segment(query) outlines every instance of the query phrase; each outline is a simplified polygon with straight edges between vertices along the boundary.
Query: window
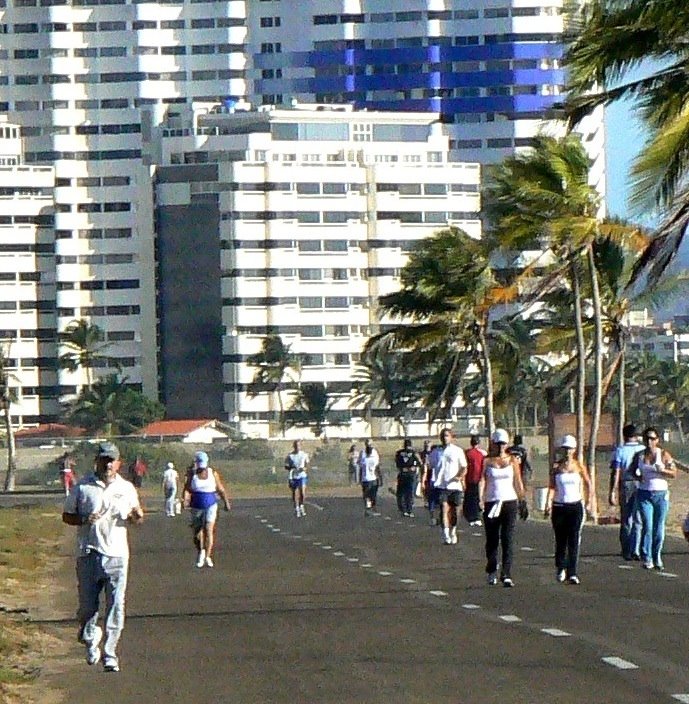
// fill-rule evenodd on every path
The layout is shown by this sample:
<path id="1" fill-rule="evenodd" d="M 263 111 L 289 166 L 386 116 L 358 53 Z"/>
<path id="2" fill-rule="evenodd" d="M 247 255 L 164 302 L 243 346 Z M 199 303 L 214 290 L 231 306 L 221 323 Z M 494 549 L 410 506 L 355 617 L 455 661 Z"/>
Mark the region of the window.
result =
<path id="1" fill-rule="evenodd" d="M 317 15 L 313 16 L 313 25 L 333 25 L 338 23 L 338 16 L 335 14 L 328 14 L 326 15 Z"/>
<path id="2" fill-rule="evenodd" d="M 322 244 L 320 240 L 298 240 L 298 252 L 320 252 L 322 249 Z"/>
<path id="3" fill-rule="evenodd" d="M 296 183 L 296 189 L 297 193 L 301 195 L 316 195 L 320 194 L 320 183 Z"/>
<path id="4" fill-rule="evenodd" d="M 325 309 L 342 309 L 348 307 L 348 299 L 345 295 L 345 297 L 325 297 Z"/>
<path id="5" fill-rule="evenodd" d="M 303 309 L 321 309 L 323 306 L 323 301 L 322 297 L 299 297 L 298 299 L 299 307 Z"/>
<path id="6" fill-rule="evenodd" d="M 310 269 L 304 268 L 298 270 L 298 277 L 300 281 L 320 281 L 323 277 L 321 269 Z"/>
<path id="7" fill-rule="evenodd" d="M 447 195 L 447 188 L 446 184 L 424 184 L 424 195 Z"/>
<path id="8" fill-rule="evenodd" d="M 347 191 L 346 184 L 340 183 L 323 183 L 323 194 L 332 195 L 344 195 Z"/>
<path id="9" fill-rule="evenodd" d="M 323 243 L 323 247 L 324 251 L 331 252 L 348 252 L 348 244 L 347 240 L 325 240 Z"/>

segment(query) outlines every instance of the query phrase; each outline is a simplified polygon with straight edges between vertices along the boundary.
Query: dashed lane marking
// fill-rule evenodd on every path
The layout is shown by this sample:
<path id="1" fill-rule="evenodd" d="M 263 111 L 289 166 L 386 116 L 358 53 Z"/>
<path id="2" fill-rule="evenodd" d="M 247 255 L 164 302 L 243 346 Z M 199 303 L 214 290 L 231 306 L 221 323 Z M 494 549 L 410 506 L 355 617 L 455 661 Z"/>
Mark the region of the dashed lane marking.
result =
<path id="1" fill-rule="evenodd" d="M 324 550 L 331 550 L 332 548 L 332 546 L 328 545 L 323 545 L 320 547 Z"/>
<path id="2" fill-rule="evenodd" d="M 525 546 L 526 547 L 521 547 L 521 550 L 527 552 L 533 552 L 534 550 L 534 548 Z"/>
<path id="3" fill-rule="evenodd" d="M 659 572 L 659 576 L 667 578 L 677 578 L 678 576 L 677 574 L 666 572 Z"/>
<path id="4" fill-rule="evenodd" d="M 372 564 L 368 563 L 361 563 L 360 566 L 362 568 L 371 568 L 372 566 Z"/>
<path id="5" fill-rule="evenodd" d="M 402 578 L 404 579 L 400 579 L 400 582 L 404 584 L 415 584 L 416 582 L 416 580 L 408 578 Z"/>
<path id="6" fill-rule="evenodd" d="M 448 596 L 448 593 L 441 590 L 430 590 L 429 593 L 434 596 L 441 597 Z"/>
<path id="7" fill-rule="evenodd" d="M 387 516 L 386 517 L 385 515 L 384 520 L 389 521 L 393 520 L 392 519 L 391 517 Z M 375 513 L 374 515 L 376 515 Z"/>
<path id="8" fill-rule="evenodd" d="M 634 568 L 633 566 L 627 565 L 618 565 L 618 568 L 624 570 L 633 570 Z"/>
<path id="9" fill-rule="evenodd" d="M 392 574 L 391 572 L 387 571 L 378 571 L 378 574 L 381 576 L 391 576 Z"/>
<path id="10" fill-rule="evenodd" d="M 355 563 L 359 562 L 359 558 L 353 557 L 348 557 L 347 560 L 348 562 Z"/>
<path id="11" fill-rule="evenodd" d="M 322 542 L 318 541 L 312 542 L 312 545 L 315 546 L 321 546 L 322 544 Z"/>
<path id="12" fill-rule="evenodd" d="M 672 698 L 684 704 L 689 704 L 689 694 L 685 693 L 683 694 L 676 694 L 672 695 Z"/>
<path id="13" fill-rule="evenodd" d="M 484 534 L 477 532 L 475 532 L 470 535 L 477 537 L 480 537 Z"/>
<path id="14" fill-rule="evenodd" d="M 601 658 L 602 661 L 606 663 L 619 669 L 625 670 L 638 669 L 638 665 L 626 660 L 616 656 L 609 656 Z"/>
<path id="15" fill-rule="evenodd" d="M 560 629 L 554 628 L 542 628 L 541 632 L 554 637 L 564 637 L 571 636 L 571 634 L 567 632 Z"/>
<path id="16" fill-rule="evenodd" d="M 477 610 L 481 608 L 480 605 L 475 604 L 471 603 L 466 603 L 468 604 L 462 604 L 462 608 L 469 610 Z"/>
<path id="17" fill-rule="evenodd" d="M 272 527 L 271 532 L 277 533 L 281 532 L 281 529 L 279 528 L 273 528 Z"/>
<path id="18" fill-rule="evenodd" d="M 263 524 L 267 524 L 268 522 L 268 520 L 266 519 L 261 519 L 260 523 L 261 522 Z"/>
<path id="19" fill-rule="evenodd" d="M 503 621 L 509 623 L 515 623 L 520 622 L 523 620 L 521 618 L 515 615 L 511 614 L 507 614 L 505 615 L 500 615 L 499 618 Z"/>
<path id="20" fill-rule="evenodd" d="M 345 555 L 345 553 L 340 551 L 336 551 L 332 553 L 335 556 L 341 557 Z"/>

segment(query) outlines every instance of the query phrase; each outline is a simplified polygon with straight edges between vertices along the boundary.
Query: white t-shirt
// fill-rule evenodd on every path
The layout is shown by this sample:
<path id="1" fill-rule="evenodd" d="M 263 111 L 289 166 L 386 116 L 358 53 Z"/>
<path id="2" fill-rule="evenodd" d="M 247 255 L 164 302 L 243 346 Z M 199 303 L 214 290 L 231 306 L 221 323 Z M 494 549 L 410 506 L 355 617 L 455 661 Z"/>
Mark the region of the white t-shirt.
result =
<path id="1" fill-rule="evenodd" d="M 665 467 L 662 457 L 662 450 L 656 447 L 654 462 L 650 464 L 646 462 L 643 455 L 639 459 L 639 467 L 642 476 L 641 480 L 640 489 L 650 491 L 667 491 L 669 487 L 667 479 L 663 474 L 658 471 L 664 469 Z"/>
<path id="2" fill-rule="evenodd" d="M 289 471 L 289 479 L 301 479 L 307 477 L 306 467 L 309 462 L 309 455 L 301 449 L 299 452 L 293 452 L 287 455 L 285 462 L 285 466 L 290 468 Z"/>
<path id="3" fill-rule="evenodd" d="M 517 500 L 518 496 L 514 488 L 514 468 L 511 463 L 505 466 L 498 466 L 490 464 L 486 465 L 484 471 L 485 486 L 484 495 L 485 502 L 504 501 L 510 501 Z"/>
<path id="4" fill-rule="evenodd" d="M 178 477 L 178 472 L 173 468 L 169 468 L 164 471 L 163 476 L 162 482 L 164 487 L 169 489 L 177 487 Z"/>
<path id="5" fill-rule="evenodd" d="M 462 490 L 462 481 L 453 479 L 463 470 L 467 468 L 467 463 L 465 454 L 463 449 L 453 444 L 449 444 L 443 448 L 440 448 L 439 464 L 436 472 L 435 487 L 451 491 Z"/>
<path id="6" fill-rule="evenodd" d="M 106 485 L 93 474 L 85 476 L 74 488 L 64 502 L 64 512 L 81 516 L 85 519 L 94 512 L 101 516 L 94 524 L 86 524 L 78 527 L 77 536 L 77 549 L 80 556 L 86 555 L 89 551 L 94 550 L 106 556 L 127 558 L 129 554 L 126 519 L 134 509 L 140 507 L 139 498 L 135 487 L 118 474 L 110 484 Z"/>
<path id="7" fill-rule="evenodd" d="M 366 454 L 365 450 L 362 450 L 359 456 L 360 478 L 360 482 L 365 482 L 376 481 L 378 477 L 375 471 L 380 462 L 379 454 L 374 447 L 369 455 Z"/>
<path id="8" fill-rule="evenodd" d="M 553 503 L 573 504 L 583 501 L 582 482 L 582 478 L 580 472 L 559 472 L 554 475 L 555 490 L 553 498 Z"/>

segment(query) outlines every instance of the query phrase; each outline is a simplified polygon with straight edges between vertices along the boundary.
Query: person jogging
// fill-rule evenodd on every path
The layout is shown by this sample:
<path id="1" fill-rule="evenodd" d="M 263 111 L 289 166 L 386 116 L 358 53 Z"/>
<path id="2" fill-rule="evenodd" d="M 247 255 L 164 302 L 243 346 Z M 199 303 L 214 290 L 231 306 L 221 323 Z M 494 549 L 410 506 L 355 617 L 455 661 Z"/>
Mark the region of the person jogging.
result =
<path id="1" fill-rule="evenodd" d="M 614 506 L 619 506 L 620 518 L 619 540 L 623 559 L 628 560 L 640 560 L 641 536 L 641 517 L 638 505 L 638 496 L 639 480 L 635 473 L 633 465 L 637 454 L 645 448 L 639 441 L 636 426 L 632 424 L 628 424 L 623 427 L 623 444 L 616 447 L 612 455 L 610 467 L 609 505 Z"/>
<path id="2" fill-rule="evenodd" d="M 164 497 L 165 507 L 165 513 L 167 517 L 174 517 L 176 514 L 176 505 L 178 489 L 178 474 L 173 462 L 168 462 L 163 474 L 161 483 Z"/>
<path id="3" fill-rule="evenodd" d="M 197 550 L 197 556 L 196 567 L 214 567 L 213 556 L 214 552 L 218 504 L 218 495 L 223 501 L 225 510 L 229 511 L 231 507 L 230 499 L 219 473 L 209 466 L 209 458 L 206 452 L 200 451 L 195 454 L 193 468 L 187 475 L 183 492 L 183 499 L 184 507 L 190 509 L 194 544 Z"/>
<path id="4" fill-rule="evenodd" d="M 101 661 L 101 644 L 103 629 L 98 626 L 100 594 L 105 592 L 105 639 L 102 656 L 103 667 L 106 672 L 120 672 L 117 648 L 125 624 L 125 598 L 128 576 L 129 550 L 127 532 L 128 525 L 141 522 L 144 516 L 135 487 L 118 474 L 121 462 L 118 448 L 110 442 L 101 442 L 97 449 L 94 472 L 83 477 L 65 500 L 62 517 L 63 523 L 78 527 L 77 538 L 78 555 L 77 560 L 79 641 L 86 646 L 86 661 L 91 666 Z"/>
<path id="5" fill-rule="evenodd" d="M 464 478 L 467 467 L 467 461 L 463 450 L 454 443 L 454 433 L 450 428 L 445 428 L 439 433 L 440 446 L 437 450 L 437 468 L 434 480 L 434 486 L 438 489 L 442 512 L 443 542 L 447 545 L 457 544 L 457 514 L 458 508 L 462 503 L 462 496 L 464 488 Z"/>
<path id="6" fill-rule="evenodd" d="M 373 445 L 371 440 L 367 439 L 364 447 L 359 456 L 359 474 L 365 509 L 365 515 L 376 515 L 376 509 L 378 488 L 382 483 L 382 476 L 380 466 L 380 459 L 379 454 Z"/>
<path id="7" fill-rule="evenodd" d="M 417 479 L 422 467 L 422 461 L 419 455 L 413 448 L 412 440 L 408 438 L 404 440 L 403 447 L 396 452 L 395 459 L 395 464 L 398 471 L 396 492 L 398 509 L 404 517 L 413 517 L 415 490 Z"/>
<path id="8" fill-rule="evenodd" d="M 308 471 L 310 460 L 309 455 L 301 449 L 301 443 L 298 439 L 293 442 L 292 452 L 286 456 L 284 468 L 288 473 L 288 484 L 292 494 L 292 499 L 296 517 L 303 517 L 306 515 L 304 505 L 308 475 Z"/>
<path id="9" fill-rule="evenodd" d="M 511 571 L 513 559 L 513 537 L 518 513 L 524 521 L 528 516 L 528 509 L 526 504 L 519 460 L 507 451 L 509 436 L 504 429 L 497 429 L 492 433 L 490 451 L 484 460 L 483 473 L 480 485 L 480 498 L 483 504 L 483 518 L 485 534 L 486 571 L 489 585 L 498 584 L 498 548 L 502 546 L 502 559 L 500 567 L 500 578 L 504 587 L 514 587 Z"/>
<path id="10" fill-rule="evenodd" d="M 592 494 L 592 484 L 587 470 L 574 456 L 577 444 L 576 439 L 573 435 L 565 435 L 560 442 L 559 447 L 564 454 L 551 468 L 545 515 L 550 515 L 555 536 L 555 552 L 556 580 L 576 585 L 581 584 L 577 571 L 581 537 L 581 531 L 584 520 L 584 502 L 588 511 Z"/>

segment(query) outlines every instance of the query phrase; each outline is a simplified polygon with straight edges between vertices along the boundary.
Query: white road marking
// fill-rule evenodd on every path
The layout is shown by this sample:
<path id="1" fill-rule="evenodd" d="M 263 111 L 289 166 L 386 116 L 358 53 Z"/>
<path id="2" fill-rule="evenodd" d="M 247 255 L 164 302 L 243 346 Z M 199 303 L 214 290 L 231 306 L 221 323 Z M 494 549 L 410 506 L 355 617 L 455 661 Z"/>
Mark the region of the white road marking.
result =
<path id="1" fill-rule="evenodd" d="M 266 527 L 270 529 L 271 529 L 275 526 L 272 524 L 268 524 L 270 523 L 266 524 Z"/>
<path id="2" fill-rule="evenodd" d="M 369 563 L 361 563 L 360 566 L 362 568 L 370 568 L 373 566 Z"/>
<path id="3" fill-rule="evenodd" d="M 541 632 L 554 637 L 564 637 L 572 635 L 565 631 L 555 628 L 542 628 Z"/>
<path id="4" fill-rule="evenodd" d="M 515 615 L 509 614 L 505 615 L 500 615 L 499 618 L 503 621 L 510 623 L 512 623 L 521 622 L 521 618 Z"/>
<path id="5" fill-rule="evenodd" d="M 296 540 L 302 539 L 302 536 L 300 535 L 295 534 L 295 535 L 291 536 L 295 539 L 298 539 Z"/>
<path id="6" fill-rule="evenodd" d="M 332 546 L 328 545 L 323 545 L 320 547 L 324 550 L 331 550 L 332 548 Z"/>
<path id="7" fill-rule="evenodd" d="M 261 519 L 260 523 L 261 522 L 263 524 L 267 524 L 268 522 L 268 520 L 266 519 Z"/>
<path id="8" fill-rule="evenodd" d="M 481 608 L 479 605 L 470 603 L 469 603 L 461 605 L 463 606 L 461 607 L 468 610 L 476 610 Z"/>
<path id="9" fill-rule="evenodd" d="M 359 558 L 353 557 L 348 557 L 347 560 L 348 562 L 355 563 L 359 562 Z"/>
<path id="10" fill-rule="evenodd" d="M 676 694 L 672 695 L 672 698 L 684 704 L 689 704 L 689 694 L 683 693 L 685 694 Z"/>
<path id="11" fill-rule="evenodd" d="M 345 553 L 344 553 L 340 551 L 338 551 L 331 553 L 335 556 L 339 556 L 338 557 L 344 556 Z"/>
<path id="12" fill-rule="evenodd" d="M 669 578 L 677 578 L 678 575 L 673 573 L 665 572 L 661 572 L 658 574 L 662 577 Z"/>
<path id="13" fill-rule="evenodd" d="M 391 517 L 387 516 L 385 518 L 386 521 L 391 521 L 392 519 Z M 376 515 L 381 515 L 379 514 L 373 514 Z"/>
<path id="14" fill-rule="evenodd" d="M 305 501 L 305 504 L 314 508 L 319 511 L 324 511 L 326 507 L 320 506 L 320 505 L 310 501 Z"/>
<path id="15" fill-rule="evenodd" d="M 447 596 L 449 594 L 448 593 L 441 590 L 432 590 L 428 592 L 432 595 L 439 597 Z"/>
<path id="16" fill-rule="evenodd" d="M 534 551 L 534 548 L 525 546 L 520 549 L 523 551 L 530 552 Z"/>
<path id="17" fill-rule="evenodd" d="M 407 578 L 402 578 L 404 579 L 400 579 L 400 582 L 406 584 L 415 584 L 416 582 L 416 580 Z"/>
<path id="18" fill-rule="evenodd" d="M 281 532 L 281 529 L 279 528 L 272 528 L 271 531 L 272 532 L 276 533 Z"/>
<path id="19" fill-rule="evenodd" d="M 311 544 L 314 546 L 321 546 L 322 544 L 322 542 L 318 541 L 316 541 Z"/>
<path id="20" fill-rule="evenodd" d="M 263 517 L 260 515 L 255 515 L 254 518 L 256 519 L 260 519 Z"/>
<path id="21" fill-rule="evenodd" d="M 381 576 L 391 576 L 392 574 L 391 572 L 387 571 L 378 571 L 378 574 Z"/>
<path id="22" fill-rule="evenodd" d="M 618 565 L 619 570 L 620 569 L 627 570 L 632 570 L 635 568 L 629 565 Z"/>
<path id="23" fill-rule="evenodd" d="M 484 534 L 480 533 L 476 532 L 477 533 L 472 533 L 472 536 L 479 537 L 480 537 Z"/>
<path id="24" fill-rule="evenodd" d="M 608 657 L 603 657 L 602 661 L 619 669 L 627 670 L 630 669 L 638 669 L 637 665 L 631 662 L 625 660 L 616 656 L 610 656 Z"/>

